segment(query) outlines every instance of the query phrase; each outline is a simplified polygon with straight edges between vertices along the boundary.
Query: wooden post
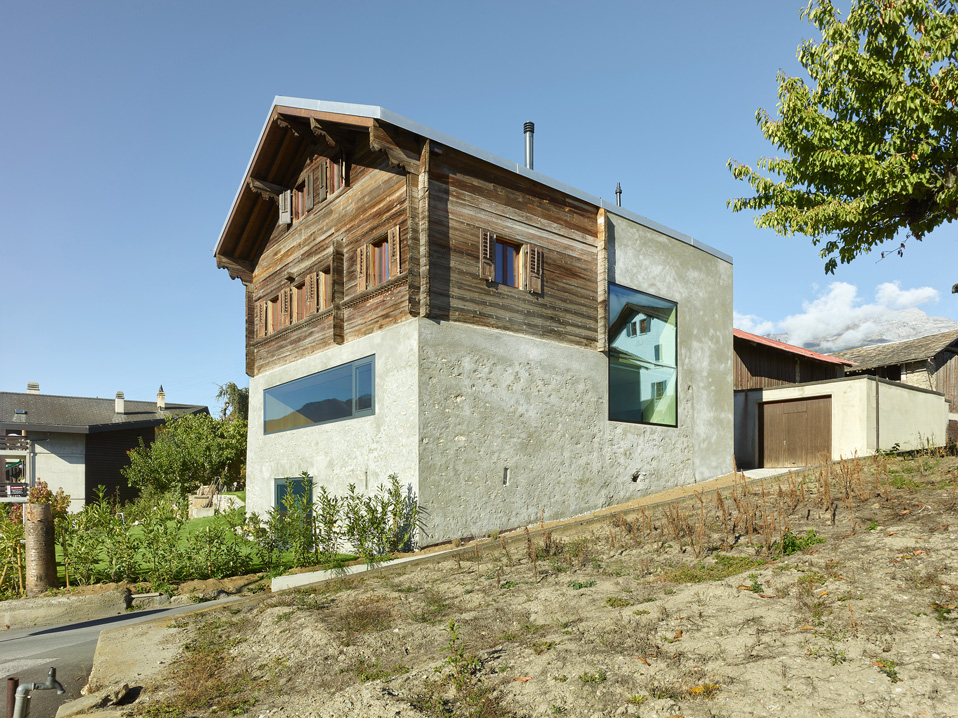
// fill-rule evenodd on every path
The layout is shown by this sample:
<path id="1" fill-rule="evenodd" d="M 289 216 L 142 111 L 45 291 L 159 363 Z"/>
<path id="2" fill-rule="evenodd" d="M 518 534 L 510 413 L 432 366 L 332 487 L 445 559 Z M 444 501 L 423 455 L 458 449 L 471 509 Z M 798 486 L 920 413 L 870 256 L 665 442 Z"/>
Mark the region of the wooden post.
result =
<path id="1" fill-rule="evenodd" d="M 15 705 L 16 691 L 19 686 L 19 677 L 8 677 L 7 682 L 6 709 L 5 714 L 6 718 L 13 718 Z"/>
<path id="2" fill-rule="evenodd" d="M 49 589 L 58 587 L 55 554 L 54 524 L 52 514 L 52 506 L 46 503 L 42 504 L 24 503 L 24 525 L 26 549 L 26 596 L 35 596 L 43 593 Z"/>

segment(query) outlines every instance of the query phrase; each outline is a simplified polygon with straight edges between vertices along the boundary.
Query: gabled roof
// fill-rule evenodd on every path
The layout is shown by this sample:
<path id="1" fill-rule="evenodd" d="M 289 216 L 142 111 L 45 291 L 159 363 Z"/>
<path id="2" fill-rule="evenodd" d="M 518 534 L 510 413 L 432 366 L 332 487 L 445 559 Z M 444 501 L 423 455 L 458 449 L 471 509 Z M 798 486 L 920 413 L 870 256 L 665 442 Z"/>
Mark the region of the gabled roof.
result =
<path id="1" fill-rule="evenodd" d="M 325 127 L 348 136 L 366 132 L 384 147 L 389 144 L 388 127 L 392 126 L 473 156 L 479 159 L 547 186 L 695 247 L 730 263 L 731 257 L 695 239 L 592 195 L 475 147 L 380 107 L 277 96 L 274 100 L 214 251 L 218 266 L 243 273 L 251 270 L 251 262 L 261 249 L 271 224 L 275 225 L 275 213 L 269 203 L 262 202 L 249 184 L 252 179 L 288 188 L 294 179 L 289 173 L 298 170 L 295 162 L 303 157 L 317 136 L 323 136 Z M 418 165 L 418 157 L 402 157 L 402 149 L 390 147 L 401 164 Z"/>
<path id="2" fill-rule="evenodd" d="M 804 358 L 831 364 L 837 364 L 847 366 L 853 366 L 854 362 L 849 360 L 819 353 L 757 335 L 752 334 L 738 329 L 733 329 L 733 337 L 758 344 L 764 345 L 769 347 L 800 356 Z"/>
<path id="3" fill-rule="evenodd" d="M 208 413 L 207 407 L 198 405 L 166 404 L 166 410 L 159 411 L 155 402 L 124 400 L 124 414 L 115 414 L 115 399 L 75 397 L 28 393 L 0 392 L 0 429 L 20 429 L 61 433 L 90 433 L 155 426 L 164 422 L 169 416 L 183 414 Z"/>
<path id="4" fill-rule="evenodd" d="M 949 346 L 958 342 L 958 330 L 949 331 L 909 340 L 856 348 L 834 353 L 833 357 L 853 361 L 857 364 L 854 370 L 859 370 L 906 363 L 930 359 Z"/>

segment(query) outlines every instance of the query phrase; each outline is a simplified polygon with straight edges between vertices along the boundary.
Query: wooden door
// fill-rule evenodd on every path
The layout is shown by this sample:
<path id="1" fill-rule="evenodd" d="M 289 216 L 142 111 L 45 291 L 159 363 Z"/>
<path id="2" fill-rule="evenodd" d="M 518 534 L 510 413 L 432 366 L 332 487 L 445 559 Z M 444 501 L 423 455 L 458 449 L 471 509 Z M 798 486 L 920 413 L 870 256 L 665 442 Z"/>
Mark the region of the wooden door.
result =
<path id="1" fill-rule="evenodd" d="M 806 399 L 763 403 L 760 442 L 762 453 L 761 465 L 767 468 L 781 467 L 785 468 L 814 465 L 819 462 L 819 456 L 823 453 L 831 458 L 831 396 Z"/>

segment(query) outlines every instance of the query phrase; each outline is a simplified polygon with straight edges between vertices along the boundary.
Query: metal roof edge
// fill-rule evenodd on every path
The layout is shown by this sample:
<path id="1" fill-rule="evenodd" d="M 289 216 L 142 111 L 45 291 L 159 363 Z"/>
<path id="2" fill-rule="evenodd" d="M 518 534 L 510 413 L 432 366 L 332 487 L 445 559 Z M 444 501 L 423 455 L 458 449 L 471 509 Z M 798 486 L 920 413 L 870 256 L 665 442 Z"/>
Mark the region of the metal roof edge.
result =
<path id="1" fill-rule="evenodd" d="M 732 257 L 698 240 L 615 204 L 609 205 L 601 198 L 510 161 L 379 106 L 279 96 L 274 97 L 256 144 L 253 150 L 213 251 L 218 247 L 243 188 L 257 150 L 268 127 L 274 108 L 281 106 L 299 109 L 350 115 L 380 120 L 435 141 L 545 185 L 600 208 L 605 209 L 648 228 L 694 247 L 728 263 L 733 264 Z"/>

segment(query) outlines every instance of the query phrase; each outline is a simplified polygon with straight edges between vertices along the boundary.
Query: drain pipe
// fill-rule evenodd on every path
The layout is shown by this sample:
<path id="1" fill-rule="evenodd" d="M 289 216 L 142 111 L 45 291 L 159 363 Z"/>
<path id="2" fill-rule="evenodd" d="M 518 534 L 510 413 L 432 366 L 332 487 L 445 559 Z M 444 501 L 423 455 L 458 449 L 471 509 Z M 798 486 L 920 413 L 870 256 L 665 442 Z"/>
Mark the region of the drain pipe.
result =
<path id="1" fill-rule="evenodd" d="M 19 686 L 16 691 L 13 718 L 26 718 L 29 714 L 29 703 L 30 697 L 29 693 L 34 690 L 46 690 L 55 689 L 58 694 L 64 694 L 65 690 L 60 682 L 56 679 L 56 667 L 50 667 L 46 683 L 26 683 Z"/>

